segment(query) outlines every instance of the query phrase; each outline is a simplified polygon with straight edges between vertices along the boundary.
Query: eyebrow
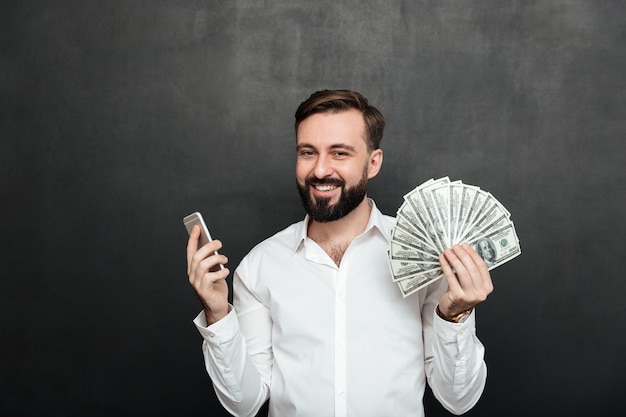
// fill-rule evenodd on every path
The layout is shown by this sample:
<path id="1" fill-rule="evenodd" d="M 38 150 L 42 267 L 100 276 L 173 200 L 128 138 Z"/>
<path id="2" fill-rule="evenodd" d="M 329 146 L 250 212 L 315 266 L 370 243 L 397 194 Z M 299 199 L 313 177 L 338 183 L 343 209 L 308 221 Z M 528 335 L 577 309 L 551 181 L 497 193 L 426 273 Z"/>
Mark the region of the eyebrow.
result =
<path id="1" fill-rule="evenodd" d="M 352 151 L 356 151 L 356 148 L 350 145 L 342 143 L 338 143 L 340 144 L 334 144 L 330 146 L 330 149 L 344 149 Z M 315 148 L 315 146 L 305 143 L 301 143 L 303 144 L 298 144 L 296 150 L 300 150 L 304 148 Z"/>

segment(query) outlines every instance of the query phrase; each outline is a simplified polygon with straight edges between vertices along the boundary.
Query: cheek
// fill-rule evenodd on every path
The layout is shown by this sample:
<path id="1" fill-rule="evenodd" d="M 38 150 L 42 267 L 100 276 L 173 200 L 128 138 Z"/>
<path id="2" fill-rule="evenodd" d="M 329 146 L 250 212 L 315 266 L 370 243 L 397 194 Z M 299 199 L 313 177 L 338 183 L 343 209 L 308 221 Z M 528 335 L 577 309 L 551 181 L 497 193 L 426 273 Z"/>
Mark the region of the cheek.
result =
<path id="1" fill-rule="evenodd" d="M 304 183 L 304 181 L 307 177 L 309 175 L 310 169 L 308 168 L 306 163 L 298 162 L 296 164 L 295 174 L 296 172 L 296 178 L 300 183 Z"/>

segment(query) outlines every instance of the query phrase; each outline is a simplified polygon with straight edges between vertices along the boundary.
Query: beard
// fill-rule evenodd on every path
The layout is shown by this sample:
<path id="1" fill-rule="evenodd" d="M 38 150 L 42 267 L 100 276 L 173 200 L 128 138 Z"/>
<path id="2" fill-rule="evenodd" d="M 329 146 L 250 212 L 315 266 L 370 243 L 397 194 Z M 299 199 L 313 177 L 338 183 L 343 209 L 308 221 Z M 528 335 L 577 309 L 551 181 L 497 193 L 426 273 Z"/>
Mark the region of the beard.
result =
<path id="1" fill-rule="evenodd" d="M 345 181 L 338 179 L 319 179 L 312 177 L 306 179 L 304 186 L 297 184 L 299 194 L 306 212 L 314 221 L 322 223 L 338 220 L 353 211 L 363 200 L 367 192 L 367 166 L 359 183 L 353 187 L 345 189 Z M 312 181 L 319 185 L 324 184 L 330 184 L 339 186 L 342 190 L 338 201 L 334 205 L 329 204 L 330 198 L 313 199 L 310 190 Z"/>

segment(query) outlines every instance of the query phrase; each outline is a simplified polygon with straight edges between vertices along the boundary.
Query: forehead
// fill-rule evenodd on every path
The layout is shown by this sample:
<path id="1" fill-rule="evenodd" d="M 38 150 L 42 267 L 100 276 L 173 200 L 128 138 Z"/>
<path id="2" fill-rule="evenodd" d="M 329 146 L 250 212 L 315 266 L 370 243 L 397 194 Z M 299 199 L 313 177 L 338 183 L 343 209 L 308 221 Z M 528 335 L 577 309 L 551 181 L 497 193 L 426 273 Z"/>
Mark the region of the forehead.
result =
<path id="1" fill-rule="evenodd" d="M 365 126 L 365 122 L 362 115 L 357 109 L 344 110 L 346 111 L 318 113 L 312 115 L 303 120 L 298 127 L 296 135 L 298 144 L 309 144 L 313 146 L 321 146 L 336 143 L 348 143 L 354 146 L 361 144 L 366 145 Z"/>

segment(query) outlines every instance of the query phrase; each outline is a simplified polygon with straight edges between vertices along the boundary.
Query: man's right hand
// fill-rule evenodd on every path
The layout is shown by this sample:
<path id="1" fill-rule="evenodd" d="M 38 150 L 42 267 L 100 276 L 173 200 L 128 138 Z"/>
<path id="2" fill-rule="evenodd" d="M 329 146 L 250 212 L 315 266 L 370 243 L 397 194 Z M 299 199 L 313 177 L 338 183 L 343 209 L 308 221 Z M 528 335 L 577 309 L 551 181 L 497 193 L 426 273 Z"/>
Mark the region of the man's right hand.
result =
<path id="1" fill-rule="evenodd" d="M 227 315 L 229 307 L 228 302 L 228 286 L 225 280 L 229 273 L 227 268 L 217 270 L 216 272 L 209 272 L 217 265 L 222 264 L 226 264 L 228 260 L 226 256 L 219 254 L 215 256 L 214 251 L 221 249 L 222 245 L 219 240 L 213 240 L 202 247 L 198 249 L 198 241 L 200 234 L 200 227 L 195 225 L 190 235 L 187 247 L 187 256 L 189 281 L 202 303 L 208 324 L 213 324 Z"/>

